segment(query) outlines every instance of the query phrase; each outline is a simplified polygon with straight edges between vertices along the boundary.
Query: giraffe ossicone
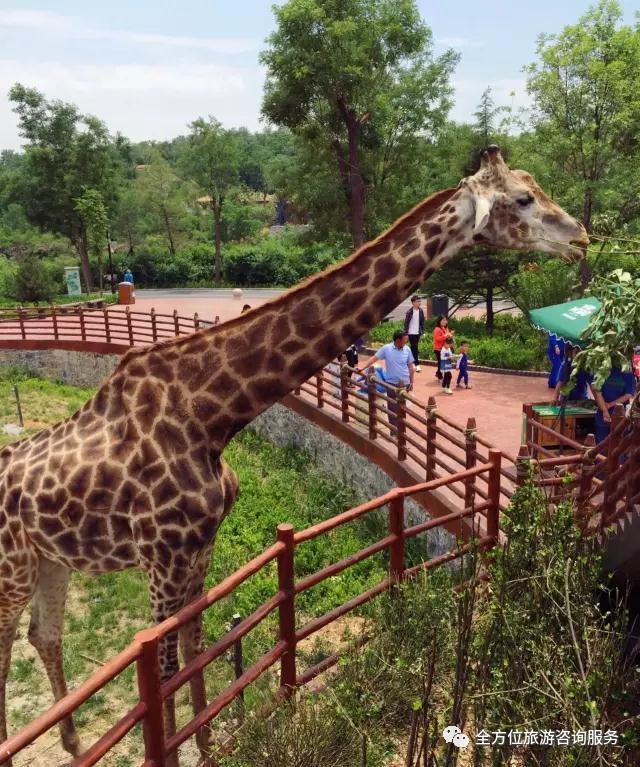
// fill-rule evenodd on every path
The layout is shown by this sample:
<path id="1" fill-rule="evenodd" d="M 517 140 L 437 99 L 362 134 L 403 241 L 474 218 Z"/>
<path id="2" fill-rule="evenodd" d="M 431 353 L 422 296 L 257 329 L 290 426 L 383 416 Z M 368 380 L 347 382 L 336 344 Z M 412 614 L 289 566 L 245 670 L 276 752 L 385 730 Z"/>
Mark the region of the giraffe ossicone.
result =
<path id="1" fill-rule="evenodd" d="M 480 242 L 496 247 L 579 255 L 588 242 L 584 228 L 547 197 L 527 172 L 508 169 L 496 147 L 485 151 L 479 171 L 451 189 L 435 193 L 399 219 L 387 231 L 338 264 L 296 286 L 278 298 L 231 321 L 184 337 L 129 352 L 97 393 L 72 418 L 0 450 L 0 742 L 6 738 L 5 691 L 11 651 L 19 616 L 28 602 L 33 603 L 29 638 L 44 661 L 56 701 L 67 692 L 62 663 L 62 630 L 69 570 L 99 573 L 140 566 L 148 573 L 153 619 L 161 621 L 201 594 L 217 530 L 235 500 L 239 484 L 222 457 L 224 447 L 238 431 L 335 357 L 421 285 L 430 274 L 458 252 Z M 192 659 L 201 649 L 201 623 L 198 619 L 180 632 L 184 660 Z M 177 636 L 161 643 L 160 660 L 163 681 L 178 670 Z M 70 716 L 60 724 L 63 747 L 74 755 L 80 750 Z M 190 682 L 194 710 L 201 711 L 207 699 L 201 674 Z M 174 703 L 165 704 L 165 731 L 175 732 Z M 197 734 L 200 752 L 207 754 L 206 731 Z"/>

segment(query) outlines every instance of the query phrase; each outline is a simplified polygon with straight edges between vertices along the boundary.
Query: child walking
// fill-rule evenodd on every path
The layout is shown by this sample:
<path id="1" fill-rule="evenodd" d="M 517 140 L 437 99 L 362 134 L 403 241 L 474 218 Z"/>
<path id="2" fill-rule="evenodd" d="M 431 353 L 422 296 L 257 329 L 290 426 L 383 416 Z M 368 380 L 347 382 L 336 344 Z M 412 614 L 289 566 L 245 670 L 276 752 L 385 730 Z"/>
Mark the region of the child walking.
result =
<path id="1" fill-rule="evenodd" d="M 457 363 L 457 368 L 459 372 L 457 382 L 456 388 L 462 388 L 461 383 L 464 380 L 464 388 L 468 389 L 472 388 L 469 384 L 468 366 L 469 362 L 468 357 L 469 345 L 467 341 L 462 341 L 460 347 L 461 353 Z"/>
<path id="2" fill-rule="evenodd" d="M 453 394 L 451 386 L 453 363 L 452 357 L 453 355 L 453 337 L 448 335 L 445 339 L 444 345 L 440 354 L 440 369 L 443 375 L 442 382 L 442 386 L 445 393 L 450 395 Z"/>

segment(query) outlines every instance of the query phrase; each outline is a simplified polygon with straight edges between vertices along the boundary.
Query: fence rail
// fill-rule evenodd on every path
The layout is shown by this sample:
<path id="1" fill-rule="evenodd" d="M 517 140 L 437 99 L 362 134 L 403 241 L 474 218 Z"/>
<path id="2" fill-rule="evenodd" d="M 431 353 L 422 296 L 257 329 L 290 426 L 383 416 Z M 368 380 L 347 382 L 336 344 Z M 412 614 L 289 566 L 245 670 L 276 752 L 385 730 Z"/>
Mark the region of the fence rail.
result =
<path id="1" fill-rule="evenodd" d="M 122 672 L 135 664 L 139 691 L 139 701 L 87 750 L 73 761 L 74 767 L 88 767 L 95 764 L 141 721 L 147 767 L 164 767 L 168 756 L 218 714 L 277 662 L 280 667 L 279 697 L 288 697 L 296 687 L 305 684 L 336 663 L 339 656 L 334 655 L 299 673 L 297 646 L 302 640 L 420 571 L 430 569 L 462 557 L 471 550 L 473 543 L 468 543 L 433 559 L 408 568 L 405 559 L 405 541 L 443 524 L 471 519 L 473 530 L 479 529 L 474 520 L 476 513 L 484 512 L 487 521 L 485 533 L 476 537 L 475 544 L 480 552 L 498 543 L 500 509 L 498 504 L 501 464 L 501 452 L 490 450 L 488 461 L 451 476 L 438 478 L 408 488 L 399 488 L 297 533 L 290 524 L 279 524 L 275 543 L 213 588 L 162 623 L 138 633 L 133 642 L 81 685 L 0 745 L 0 765 L 17 754 L 75 710 Z M 238 623 L 168 680 L 160 684 L 158 648 L 160 640 L 179 629 L 205 610 L 234 592 L 237 587 L 273 561 L 277 561 L 279 590 L 249 616 Z M 176 733 L 164 733 L 161 702 L 169 697 L 263 621 L 278 609 L 278 635 L 275 644 Z M 297 547 L 314 538 L 328 534 L 336 528 L 387 506 L 389 533 L 377 542 L 317 572 L 299 579 L 295 578 L 295 555 Z M 386 551 L 389 558 L 389 575 L 374 587 L 300 626 L 296 625 L 296 596 L 365 559 Z M 481 478 L 486 479 L 489 489 L 489 501 L 456 511 L 442 518 L 406 527 L 405 522 L 405 499 L 414 495 L 457 484 L 474 486 Z"/>
<path id="2" fill-rule="evenodd" d="M 116 351 L 133 346 L 143 346 L 163 340 L 193 333 L 212 324 L 199 318 L 198 313 L 191 316 L 180 316 L 176 310 L 171 314 L 159 314 L 153 309 L 149 312 L 131 310 L 127 305 L 124 310 L 108 307 L 93 310 L 79 306 L 72 311 L 62 310 L 54 306 L 46 309 L 29 308 L 0 312 L 0 347 L 25 345 L 29 343 L 44 345 L 54 348 L 58 346 L 90 349 L 91 344 L 112 345 Z"/>

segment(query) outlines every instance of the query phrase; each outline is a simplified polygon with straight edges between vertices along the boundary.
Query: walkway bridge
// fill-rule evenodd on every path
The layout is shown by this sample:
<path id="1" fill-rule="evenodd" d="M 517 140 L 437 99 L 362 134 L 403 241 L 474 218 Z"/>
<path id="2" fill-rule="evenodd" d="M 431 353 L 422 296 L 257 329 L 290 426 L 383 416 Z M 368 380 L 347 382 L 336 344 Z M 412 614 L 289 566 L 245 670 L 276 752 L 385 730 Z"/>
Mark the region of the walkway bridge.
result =
<path id="1" fill-rule="evenodd" d="M 474 548 L 483 553 L 504 539 L 500 519 L 518 485 L 530 478 L 555 502 L 571 499 L 585 534 L 598 536 L 606 545 L 615 535 L 616 545 L 608 547 L 611 564 L 628 572 L 636 550 L 632 542 L 638 535 L 637 506 L 640 502 L 640 419 L 621 410 L 614 415 L 610 437 L 597 447 L 590 436 L 583 445 L 557 434 L 527 414 L 524 426 L 525 441 L 516 457 L 502 452 L 478 435 L 472 418 L 463 427 L 440 415 L 432 397 L 426 404 L 370 377 L 363 388 L 354 369 L 329 365 L 282 400 L 286 406 L 336 436 L 382 468 L 399 486 L 386 494 L 299 532 L 285 524 L 278 526 L 275 544 L 165 622 L 138 633 L 132 643 L 91 677 L 0 746 L 0 765 L 19 753 L 131 666 L 135 665 L 140 699 L 80 756 L 70 763 L 75 767 L 95 765 L 141 722 L 146 767 L 171 767 L 180 746 L 213 719 L 259 677 L 271 673 L 275 700 L 281 700 L 338 662 L 337 653 L 304 670 L 297 649 L 298 643 L 410 576 L 465 556 Z M 38 316 L 22 314 L 0 320 L 0 348 L 57 348 L 108 353 L 199 330 L 197 318 L 105 310 L 90 314 L 82 311 L 63 323 L 58 313 Z M 158 642 L 234 591 L 243 582 L 274 561 L 278 566 L 278 591 L 170 679 L 159 682 Z M 164 733 L 160 704 L 277 610 L 278 626 L 275 644 L 247 668 L 239 670 L 235 682 L 215 695 L 196 716 L 175 733 Z M 375 511 L 388 515 L 388 534 L 367 547 L 302 578 L 295 578 L 295 553 L 298 546 Z M 297 595 L 371 556 L 386 552 L 389 576 L 369 590 L 300 625 L 295 605 Z M 439 527 L 448 529 L 459 541 L 451 551 L 410 568 L 405 561 L 405 542 Z M 425 520 L 409 525 L 404 512 L 407 497 L 418 501 L 429 513 Z M 539 445 L 538 434 L 551 431 L 563 447 L 558 455 Z M 268 671 L 278 664 L 278 677 Z"/>

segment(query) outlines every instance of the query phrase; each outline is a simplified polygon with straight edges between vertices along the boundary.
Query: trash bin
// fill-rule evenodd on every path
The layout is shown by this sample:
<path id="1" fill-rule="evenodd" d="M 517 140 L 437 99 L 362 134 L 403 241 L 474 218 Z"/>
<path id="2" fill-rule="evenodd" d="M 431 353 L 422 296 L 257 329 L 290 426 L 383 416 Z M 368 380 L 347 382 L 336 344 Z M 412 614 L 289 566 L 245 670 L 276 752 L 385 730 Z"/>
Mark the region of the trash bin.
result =
<path id="1" fill-rule="evenodd" d="M 448 296 L 441 294 L 437 294 L 432 296 L 431 300 L 432 302 L 432 312 L 434 316 L 447 316 L 449 307 Z"/>
<path id="2" fill-rule="evenodd" d="M 133 283 L 127 282 L 120 282 L 118 285 L 118 303 L 121 304 L 126 304 L 126 305 L 135 303 L 134 294 L 134 287 Z"/>

